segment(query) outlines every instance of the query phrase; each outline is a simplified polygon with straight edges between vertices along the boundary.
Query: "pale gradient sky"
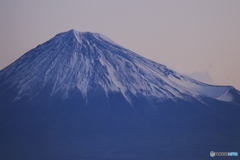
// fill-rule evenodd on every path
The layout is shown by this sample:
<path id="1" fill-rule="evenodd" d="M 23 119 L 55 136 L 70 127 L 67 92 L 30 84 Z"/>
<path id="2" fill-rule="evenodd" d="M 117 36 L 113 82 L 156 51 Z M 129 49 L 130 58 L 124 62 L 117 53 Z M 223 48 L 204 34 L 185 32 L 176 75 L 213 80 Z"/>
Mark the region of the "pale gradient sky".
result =
<path id="1" fill-rule="evenodd" d="M 102 33 L 117 43 L 145 57 L 167 66 L 172 69 L 182 73 L 194 74 L 198 72 L 209 76 L 215 84 L 224 85 L 232 85 L 240 91 L 240 0 L 117 0 L 32 0 L 0 0 L 0 69 L 4 68 L 29 50 L 53 37 L 55 34 L 73 29 L 80 31 L 86 31 Z"/>

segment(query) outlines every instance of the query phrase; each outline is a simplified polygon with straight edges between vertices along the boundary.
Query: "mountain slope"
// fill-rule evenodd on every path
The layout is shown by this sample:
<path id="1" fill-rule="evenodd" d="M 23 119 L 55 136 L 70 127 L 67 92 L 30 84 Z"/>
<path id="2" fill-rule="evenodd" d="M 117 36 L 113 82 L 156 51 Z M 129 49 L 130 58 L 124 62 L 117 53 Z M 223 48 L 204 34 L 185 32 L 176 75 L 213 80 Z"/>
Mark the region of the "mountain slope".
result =
<path id="1" fill-rule="evenodd" d="M 101 34 L 86 32 L 79 32 L 75 30 L 71 30 L 59 34 L 28 52 L 7 67 L 0 71 L 0 155 L 0 159 L 50 160 L 55 159 L 63 160 L 67 159 L 78 160 L 108 160 L 163 159 L 208 159 L 210 151 L 240 151 L 240 117 L 240 92 L 230 86 L 215 86 L 202 83 L 169 69 L 165 66 L 144 58 L 129 50 L 124 48 Z"/>

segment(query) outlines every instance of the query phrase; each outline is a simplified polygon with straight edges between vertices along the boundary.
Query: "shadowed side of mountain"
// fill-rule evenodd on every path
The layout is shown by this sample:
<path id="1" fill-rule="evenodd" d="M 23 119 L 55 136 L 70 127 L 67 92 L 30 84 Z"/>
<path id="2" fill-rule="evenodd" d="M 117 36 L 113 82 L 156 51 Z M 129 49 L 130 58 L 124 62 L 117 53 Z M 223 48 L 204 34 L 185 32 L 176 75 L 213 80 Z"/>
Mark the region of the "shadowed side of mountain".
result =
<path id="1" fill-rule="evenodd" d="M 239 117 L 239 107 L 230 103 L 217 101 L 209 98 L 205 99 L 209 106 L 204 105 L 194 100 L 190 103 L 182 100 L 174 101 L 171 100 L 163 102 L 157 100 L 153 101 L 158 108 L 152 107 L 148 100 L 143 97 L 139 100 L 137 97 L 133 97 L 134 108 L 127 102 L 121 94 L 115 93 L 109 95 L 110 101 L 108 102 L 104 101 L 104 94 L 98 94 L 103 91 L 96 90 L 93 97 L 86 106 L 81 105 L 86 102 L 80 98 L 81 93 L 76 90 L 68 99 L 63 100 L 56 96 L 47 106 L 46 104 L 32 105 L 32 103 L 17 104 L 6 109 L 1 117 L 1 126 L 2 130 L 0 134 L 2 145 L 1 149 L 3 152 L 0 157 L 9 158 L 11 154 L 14 159 L 20 158 L 31 159 L 49 159 L 53 158 L 62 159 L 93 159 L 157 159 L 161 158 L 179 159 L 194 158 L 205 159 L 209 157 L 209 153 L 212 149 L 217 150 L 234 150 L 239 149 Z"/>

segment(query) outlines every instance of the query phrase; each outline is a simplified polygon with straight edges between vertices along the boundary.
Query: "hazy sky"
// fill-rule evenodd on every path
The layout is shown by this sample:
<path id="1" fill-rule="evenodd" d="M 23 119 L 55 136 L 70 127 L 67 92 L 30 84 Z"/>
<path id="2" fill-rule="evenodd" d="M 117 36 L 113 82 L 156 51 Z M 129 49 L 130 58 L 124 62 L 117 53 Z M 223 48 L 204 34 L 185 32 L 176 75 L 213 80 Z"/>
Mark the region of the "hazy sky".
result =
<path id="1" fill-rule="evenodd" d="M 102 33 L 117 43 L 141 55 L 157 62 L 163 64 L 176 71 L 194 76 L 207 82 L 222 85 L 232 85 L 240 90 L 240 0 L 33 0 L 0 0 L 0 70 L 31 49 L 53 37 L 55 34 L 73 29 L 80 31 L 86 31 Z M 197 72 L 200 76 L 195 76 Z"/>

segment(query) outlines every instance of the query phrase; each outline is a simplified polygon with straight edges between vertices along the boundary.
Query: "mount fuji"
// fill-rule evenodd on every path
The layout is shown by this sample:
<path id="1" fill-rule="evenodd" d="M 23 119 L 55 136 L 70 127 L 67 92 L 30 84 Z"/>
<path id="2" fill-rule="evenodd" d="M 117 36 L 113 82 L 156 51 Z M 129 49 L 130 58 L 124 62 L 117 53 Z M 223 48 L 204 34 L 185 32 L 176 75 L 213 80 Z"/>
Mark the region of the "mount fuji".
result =
<path id="1" fill-rule="evenodd" d="M 78 159 L 82 160 L 113 159 L 199 159 L 205 159 L 210 158 L 209 153 L 213 150 L 217 152 L 240 151 L 240 92 L 231 86 L 218 86 L 206 84 L 193 79 L 172 70 L 161 64 L 156 63 L 122 47 L 105 36 L 97 33 L 85 32 L 79 32 L 75 30 L 71 30 L 58 34 L 46 42 L 29 51 L 7 67 L 0 71 L 0 121 L 1 159 Z"/>

